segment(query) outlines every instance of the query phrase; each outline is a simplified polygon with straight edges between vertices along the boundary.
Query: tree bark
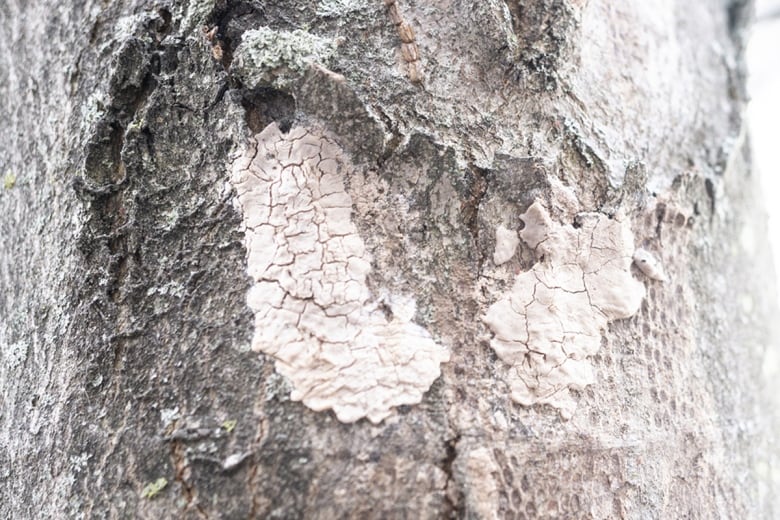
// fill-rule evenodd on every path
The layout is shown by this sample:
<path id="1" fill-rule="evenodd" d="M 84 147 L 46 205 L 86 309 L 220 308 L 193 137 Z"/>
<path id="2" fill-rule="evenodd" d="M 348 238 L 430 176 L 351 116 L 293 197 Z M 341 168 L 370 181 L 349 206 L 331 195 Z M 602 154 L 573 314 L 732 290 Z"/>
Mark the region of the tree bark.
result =
<path id="1" fill-rule="evenodd" d="M 532 0 L 447 1 L 387 0 L 116 2 L 12 0 L 0 6 L 0 171 L 5 178 L 0 200 L 0 517 L 12 518 L 773 518 L 776 404 L 764 388 L 772 339 L 774 288 L 762 211 L 745 141 L 743 45 L 751 5 L 743 0 L 682 1 Z M 315 268 L 304 268 L 301 252 L 260 266 L 259 254 L 275 258 L 316 227 L 321 234 L 306 246 L 323 255 Z M 279 195 L 289 168 L 292 193 L 263 203 L 257 194 Z M 264 287 L 282 287 L 278 303 Z"/>

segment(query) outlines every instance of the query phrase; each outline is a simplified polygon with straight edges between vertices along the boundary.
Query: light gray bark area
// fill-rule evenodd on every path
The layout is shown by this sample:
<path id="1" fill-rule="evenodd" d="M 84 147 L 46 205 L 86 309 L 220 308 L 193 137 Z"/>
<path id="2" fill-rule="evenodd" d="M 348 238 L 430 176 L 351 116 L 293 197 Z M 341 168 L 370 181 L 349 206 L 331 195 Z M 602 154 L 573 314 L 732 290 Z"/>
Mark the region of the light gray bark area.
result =
<path id="1" fill-rule="evenodd" d="M 420 81 L 414 83 L 397 28 L 381 0 L 132 2 L 36 2 L 6 1 L 0 10 L 0 173 L 7 181 L 0 194 L 0 516 L 9 518 L 685 518 L 773 518 L 776 404 L 764 391 L 762 368 L 771 339 L 774 286 L 759 199 L 744 138 L 742 46 L 750 6 L 741 1 L 612 2 L 608 0 L 398 1 L 397 7 L 416 35 Z M 451 358 L 419 405 L 401 407 L 381 423 L 340 424 L 332 412 L 315 412 L 289 399 L 290 387 L 269 358 L 249 351 L 254 324 L 245 300 L 250 284 L 238 215 L 228 185 L 230 161 L 253 134 L 275 121 L 283 129 L 301 126 L 321 129 L 336 139 L 355 167 L 343 179 L 353 201 L 353 221 L 374 260 L 368 286 L 416 296 L 416 322 L 450 350 Z M 597 382 L 578 393 L 578 409 L 568 422 L 548 406 L 525 407 L 512 403 L 482 315 L 536 259 L 523 242 L 514 258 L 498 267 L 492 262 L 496 228 L 521 229 L 520 215 L 539 199 L 559 222 L 571 224 L 575 217 L 554 203 L 560 184 L 575 191 L 579 210 L 630 217 L 636 243 L 660 257 L 669 282 L 654 281 L 635 271 L 649 292 L 637 316 L 612 322 L 593 364 Z M 245 33 L 252 28 L 283 36 L 284 45 L 256 50 L 257 60 L 233 66 Z M 301 29 L 329 45 L 310 66 L 311 40 L 292 41 Z M 152 498 L 142 490 L 162 477 L 168 483 Z"/>

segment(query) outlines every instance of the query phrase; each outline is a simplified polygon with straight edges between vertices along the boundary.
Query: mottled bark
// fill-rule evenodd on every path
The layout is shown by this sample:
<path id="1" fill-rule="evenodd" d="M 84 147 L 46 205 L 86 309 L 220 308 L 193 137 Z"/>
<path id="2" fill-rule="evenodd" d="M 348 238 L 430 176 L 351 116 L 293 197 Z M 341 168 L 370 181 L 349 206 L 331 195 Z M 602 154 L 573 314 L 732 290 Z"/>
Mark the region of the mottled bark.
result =
<path id="1" fill-rule="evenodd" d="M 774 292 L 761 207 L 745 141 L 743 46 L 750 6 L 742 0 L 677 1 L 543 0 L 436 1 L 408 0 L 167 1 L 11 0 L 0 5 L 0 330 L 0 515 L 4 518 L 571 518 L 773 518 L 774 416 L 763 378 Z M 332 144 L 341 164 L 333 192 L 352 204 L 342 223 L 371 265 L 353 272 L 355 327 L 404 327 L 450 353 L 432 387 L 385 399 L 390 413 L 300 397 L 295 391 L 328 373 L 316 353 L 316 376 L 288 377 L 302 363 L 258 341 L 255 316 L 269 309 L 246 295 L 259 279 L 247 254 L 247 205 L 240 200 L 243 179 L 235 162 L 268 127 L 288 136 L 316 135 Z M 535 248 L 521 218 L 536 202 L 555 228 L 577 237 L 609 220 L 664 272 L 622 264 L 635 281 L 598 281 L 609 292 L 641 282 L 646 290 L 641 305 L 595 317 L 581 365 L 591 372 L 559 387 L 573 398 L 564 420 L 552 398 L 518 404 L 531 394 L 511 390 L 519 382 L 511 361 L 526 349 L 536 378 L 551 354 L 540 354 L 530 332 L 522 344 L 501 342 L 485 316 L 518 280 L 560 250 Z M 315 193 L 329 170 L 308 165 L 297 186 Z M 526 315 L 531 326 L 564 311 L 551 300 Z M 603 236 L 580 251 L 627 248 Z M 415 305 L 394 306 L 394 294 Z M 285 331 L 306 327 L 288 319 Z M 330 222 L 326 211 L 310 222 Z"/>

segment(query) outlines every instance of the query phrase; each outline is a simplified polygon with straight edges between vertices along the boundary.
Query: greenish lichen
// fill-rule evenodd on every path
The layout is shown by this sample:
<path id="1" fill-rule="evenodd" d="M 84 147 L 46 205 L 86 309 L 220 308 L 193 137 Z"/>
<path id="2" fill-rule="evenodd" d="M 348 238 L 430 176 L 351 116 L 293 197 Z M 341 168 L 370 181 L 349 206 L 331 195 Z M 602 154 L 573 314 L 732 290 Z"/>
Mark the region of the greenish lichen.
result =
<path id="1" fill-rule="evenodd" d="M 152 499 L 157 495 L 167 486 L 168 482 L 166 478 L 161 477 L 153 482 L 147 484 L 143 489 L 141 495 L 143 498 Z"/>
<path id="2" fill-rule="evenodd" d="M 221 425 L 222 428 L 228 433 L 232 433 L 232 432 L 235 428 L 237 424 L 237 420 L 225 420 Z"/>
<path id="3" fill-rule="evenodd" d="M 368 8 L 369 6 L 366 0 L 321 0 L 317 7 L 316 12 L 318 16 L 329 17 L 339 17 L 352 12 Z"/>
<path id="4" fill-rule="evenodd" d="M 182 27 L 186 32 L 192 31 L 204 24 L 208 16 L 215 9 L 215 0 L 193 0 L 186 3 L 186 8 L 182 9 L 187 13 L 183 16 Z"/>
<path id="5" fill-rule="evenodd" d="M 9 190 L 13 188 L 15 186 L 16 182 L 16 177 L 13 173 L 9 172 L 7 172 L 4 177 L 3 185 L 5 190 Z"/>
<path id="6" fill-rule="evenodd" d="M 105 116 L 107 110 L 106 108 L 107 104 L 104 93 L 95 91 L 81 107 L 81 112 L 80 125 L 82 129 L 88 129 L 93 128 L 98 121 Z"/>
<path id="7" fill-rule="evenodd" d="M 140 132 L 146 125 L 146 121 L 144 117 L 134 119 L 127 127 L 127 132 Z"/>
<path id="8" fill-rule="evenodd" d="M 312 63 L 326 65 L 334 53 L 336 46 L 335 40 L 321 38 L 303 30 L 287 31 L 276 31 L 266 27 L 247 31 L 243 34 L 241 44 L 237 47 L 231 71 L 249 88 L 268 86 L 282 90 L 286 90 L 306 72 Z"/>

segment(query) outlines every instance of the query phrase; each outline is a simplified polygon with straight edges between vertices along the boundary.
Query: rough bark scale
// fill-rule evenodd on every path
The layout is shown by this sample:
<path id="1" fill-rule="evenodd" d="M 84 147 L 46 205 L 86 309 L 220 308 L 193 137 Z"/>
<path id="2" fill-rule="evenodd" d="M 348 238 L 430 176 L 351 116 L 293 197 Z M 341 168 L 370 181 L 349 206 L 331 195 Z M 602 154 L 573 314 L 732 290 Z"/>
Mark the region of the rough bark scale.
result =
<path id="1" fill-rule="evenodd" d="M 771 429 L 775 423 L 761 383 L 773 288 L 761 214 L 744 139 L 742 45 L 749 6 L 743 0 L 724 2 L 571 0 L 394 2 L 411 34 L 380 0 L 117 2 L 5 2 L 0 9 L 0 170 L 7 181 L 0 197 L 0 516 L 7 518 L 270 518 L 404 517 L 771 518 L 773 509 Z M 420 405 L 402 407 L 380 424 L 339 422 L 331 412 L 315 412 L 289 399 L 290 387 L 268 358 L 248 351 L 253 329 L 240 220 L 227 187 L 230 157 L 272 121 L 282 128 L 313 126 L 333 135 L 355 166 L 345 181 L 354 202 L 353 220 L 374 259 L 369 285 L 417 296 L 417 322 L 451 351 L 451 359 Z M 575 190 L 578 211 L 626 212 L 639 246 L 660 255 L 669 283 L 642 278 L 649 294 L 636 317 L 613 322 L 593 364 L 597 381 L 578 394 L 578 410 L 566 422 L 550 407 L 513 404 L 481 316 L 536 258 L 525 244 L 501 267 L 492 262 L 497 227 L 520 229 L 520 215 L 537 199 L 549 205 L 558 183 Z M 257 63 L 241 52 L 242 35 L 250 29 L 278 44 Z M 558 222 L 574 219 L 564 207 L 549 208 Z M 162 477 L 168 483 L 152 497 L 144 488 Z"/>

